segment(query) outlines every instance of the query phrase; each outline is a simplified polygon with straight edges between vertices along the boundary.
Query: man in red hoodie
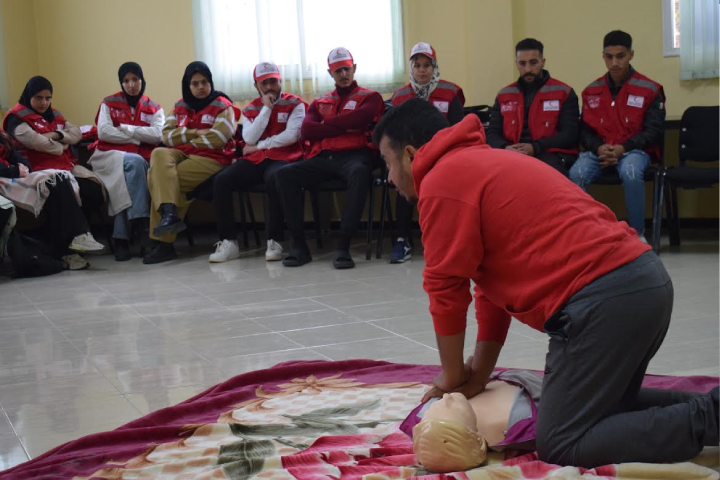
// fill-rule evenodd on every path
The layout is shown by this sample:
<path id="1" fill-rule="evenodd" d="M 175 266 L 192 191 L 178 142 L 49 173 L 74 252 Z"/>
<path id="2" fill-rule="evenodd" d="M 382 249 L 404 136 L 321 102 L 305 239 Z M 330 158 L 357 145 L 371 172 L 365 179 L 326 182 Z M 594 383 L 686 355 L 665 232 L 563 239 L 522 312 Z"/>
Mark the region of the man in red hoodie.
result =
<path id="1" fill-rule="evenodd" d="M 389 169 L 389 179 L 409 201 L 418 201 L 425 256 L 424 288 L 428 294 L 442 367 L 433 394 L 458 390 L 470 397 L 481 393 L 496 363 L 512 317 L 550 336 L 537 428 L 537 448 L 540 459 L 550 463 L 588 467 L 624 462 L 674 462 L 692 459 L 707 445 L 718 445 L 718 388 L 701 395 L 679 392 L 659 392 L 640 388 L 648 364 L 661 345 L 669 324 L 673 301 L 673 284 L 659 259 L 625 222 L 618 222 L 614 214 L 552 168 L 523 154 L 489 148 L 479 119 L 472 114 L 453 127 L 427 102 L 411 100 L 389 112 L 375 128 L 374 138 Z M 465 367 L 462 356 L 471 280 L 475 285 L 475 301 L 478 329 L 475 354 Z"/>

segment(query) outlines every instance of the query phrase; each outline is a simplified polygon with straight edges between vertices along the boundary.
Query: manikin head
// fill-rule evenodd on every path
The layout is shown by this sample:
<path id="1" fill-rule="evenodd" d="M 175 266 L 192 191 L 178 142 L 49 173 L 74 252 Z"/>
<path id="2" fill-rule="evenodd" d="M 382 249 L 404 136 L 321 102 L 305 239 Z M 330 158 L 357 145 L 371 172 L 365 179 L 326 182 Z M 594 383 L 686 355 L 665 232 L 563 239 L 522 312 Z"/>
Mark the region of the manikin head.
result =
<path id="1" fill-rule="evenodd" d="M 413 428 L 413 450 L 419 463 L 429 470 L 440 473 L 469 470 L 482 464 L 487 459 L 487 441 L 478 433 L 476 416 L 467 399 L 460 393 L 445 393 L 442 399 L 432 404 L 423 417 L 422 421 Z"/>

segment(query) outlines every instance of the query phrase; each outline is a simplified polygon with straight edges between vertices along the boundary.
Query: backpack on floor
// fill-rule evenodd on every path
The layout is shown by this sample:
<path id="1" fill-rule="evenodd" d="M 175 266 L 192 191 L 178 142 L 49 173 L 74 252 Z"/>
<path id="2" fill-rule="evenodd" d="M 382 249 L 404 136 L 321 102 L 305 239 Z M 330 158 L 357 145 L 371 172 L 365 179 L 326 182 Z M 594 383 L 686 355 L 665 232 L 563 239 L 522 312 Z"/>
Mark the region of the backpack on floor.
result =
<path id="1" fill-rule="evenodd" d="M 66 270 L 61 260 L 55 258 L 49 254 L 49 247 L 42 242 L 13 230 L 9 237 L 7 248 L 8 253 L 15 271 L 15 278 L 37 277 L 51 275 Z"/>

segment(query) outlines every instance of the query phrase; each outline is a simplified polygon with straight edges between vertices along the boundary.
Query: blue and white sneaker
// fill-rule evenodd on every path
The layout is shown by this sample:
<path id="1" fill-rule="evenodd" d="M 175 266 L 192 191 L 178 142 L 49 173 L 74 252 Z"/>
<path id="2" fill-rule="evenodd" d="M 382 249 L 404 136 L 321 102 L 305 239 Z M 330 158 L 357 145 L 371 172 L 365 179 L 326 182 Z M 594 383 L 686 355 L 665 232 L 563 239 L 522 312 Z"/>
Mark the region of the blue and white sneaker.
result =
<path id="1" fill-rule="evenodd" d="M 396 241 L 390 254 L 390 263 L 393 264 L 402 263 L 406 261 L 411 259 L 413 250 L 408 240 L 404 239 L 403 237 L 399 237 Z"/>

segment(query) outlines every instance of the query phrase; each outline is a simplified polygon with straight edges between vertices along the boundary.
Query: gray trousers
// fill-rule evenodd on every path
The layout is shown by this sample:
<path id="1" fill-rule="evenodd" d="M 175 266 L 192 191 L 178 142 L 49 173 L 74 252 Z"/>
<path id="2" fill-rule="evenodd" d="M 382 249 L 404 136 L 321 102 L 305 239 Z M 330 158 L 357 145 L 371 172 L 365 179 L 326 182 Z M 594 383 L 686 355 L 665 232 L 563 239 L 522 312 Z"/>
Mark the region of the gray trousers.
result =
<path id="1" fill-rule="evenodd" d="M 686 461 L 696 456 L 706 446 L 718 444 L 717 391 L 713 395 L 645 389 L 640 387 L 649 363 L 660 347 L 668 329 L 673 305 L 673 285 L 661 261 L 653 252 L 647 252 L 634 261 L 599 278 L 575 294 L 563 309 L 546 322 L 544 327 L 550 337 L 537 424 L 537 451 L 540 459 L 553 464 L 590 467 L 625 462 L 641 462 L 664 463 Z"/>

